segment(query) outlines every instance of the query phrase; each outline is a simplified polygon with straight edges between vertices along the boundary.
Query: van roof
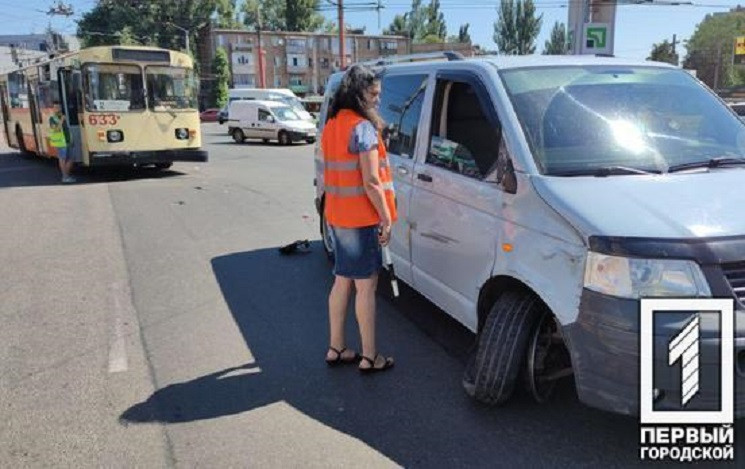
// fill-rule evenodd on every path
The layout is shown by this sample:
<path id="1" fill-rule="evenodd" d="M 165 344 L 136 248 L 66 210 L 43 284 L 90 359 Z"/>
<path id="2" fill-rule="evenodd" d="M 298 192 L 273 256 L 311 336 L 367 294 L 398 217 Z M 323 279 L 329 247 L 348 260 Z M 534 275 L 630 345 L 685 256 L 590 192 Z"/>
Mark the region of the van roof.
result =
<path id="1" fill-rule="evenodd" d="M 232 107 L 233 106 L 261 105 L 272 108 L 275 107 L 290 107 L 286 104 L 281 102 L 276 101 L 262 100 L 238 100 L 231 102 Z"/>
<path id="2" fill-rule="evenodd" d="M 456 68 L 465 64 L 479 64 L 488 63 L 501 70 L 529 67 L 583 66 L 596 65 L 631 66 L 650 66 L 672 68 L 678 68 L 670 64 L 641 60 L 589 55 L 528 55 L 516 56 L 510 55 L 498 56 L 482 56 L 449 61 L 445 59 L 386 64 L 372 67 L 394 70 L 405 69 L 426 71 L 434 68 Z"/>

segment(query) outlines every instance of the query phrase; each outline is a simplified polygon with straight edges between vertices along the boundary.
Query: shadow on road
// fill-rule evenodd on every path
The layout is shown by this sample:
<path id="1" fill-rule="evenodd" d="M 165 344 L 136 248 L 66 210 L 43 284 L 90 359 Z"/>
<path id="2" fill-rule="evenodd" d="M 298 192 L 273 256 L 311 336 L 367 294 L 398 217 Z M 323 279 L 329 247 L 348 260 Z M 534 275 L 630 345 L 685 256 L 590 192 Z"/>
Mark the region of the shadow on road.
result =
<path id="1" fill-rule="evenodd" d="M 12 187 L 45 186 L 61 185 L 59 167 L 56 159 L 52 159 L 33 156 L 25 156 L 12 150 L 4 151 L 0 150 L 0 188 Z M 152 168 L 112 167 L 110 168 L 77 168 L 74 172 L 78 184 L 106 183 L 142 179 L 156 179 L 180 176 L 185 173 L 171 170 L 159 170 Z"/>
<path id="2" fill-rule="evenodd" d="M 541 406 L 520 394 L 505 407 L 491 408 L 479 405 L 466 396 L 460 385 L 463 363 L 473 336 L 412 290 L 405 288 L 400 298 L 392 300 L 383 281 L 379 290 L 379 349 L 397 357 L 396 369 L 375 376 L 360 376 L 353 366 L 329 369 L 323 362 L 327 337 L 326 308 L 332 278 L 320 244 L 314 242 L 311 253 L 281 257 L 274 248 L 213 258 L 212 266 L 228 306 L 256 361 L 157 390 L 148 400 L 132 407 L 121 416 L 122 422 L 187 422 L 236 414 L 283 400 L 314 420 L 360 440 L 405 467 L 435 466 L 439 467 L 537 465 L 632 465 L 638 463 L 638 424 L 635 418 L 612 415 L 588 408 L 577 402 L 571 383 L 562 388 L 553 403 Z M 348 319 L 348 344 L 353 347 L 359 346 L 353 314 Z"/>

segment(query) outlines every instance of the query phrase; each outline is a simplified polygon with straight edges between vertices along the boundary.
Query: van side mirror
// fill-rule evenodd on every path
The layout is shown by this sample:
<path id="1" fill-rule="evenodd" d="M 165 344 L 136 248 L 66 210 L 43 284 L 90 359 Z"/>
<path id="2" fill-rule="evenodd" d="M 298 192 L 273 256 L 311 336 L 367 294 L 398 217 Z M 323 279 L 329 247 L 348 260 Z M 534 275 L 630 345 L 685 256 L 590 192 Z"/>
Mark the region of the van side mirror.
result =
<path id="1" fill-rule="evenodd" d="M 267 121 L 270 123 L 274 123 L 276 122 L 275 117 L 270 115 L 270 116 L 267 117 Z"/>

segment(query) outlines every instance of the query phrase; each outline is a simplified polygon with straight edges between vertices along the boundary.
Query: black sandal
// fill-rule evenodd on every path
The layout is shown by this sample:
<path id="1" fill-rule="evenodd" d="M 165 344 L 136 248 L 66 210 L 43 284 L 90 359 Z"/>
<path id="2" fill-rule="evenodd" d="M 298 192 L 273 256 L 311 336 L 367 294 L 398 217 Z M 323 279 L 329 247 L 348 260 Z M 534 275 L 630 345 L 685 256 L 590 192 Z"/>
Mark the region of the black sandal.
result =
<path id="1" fill-rule="evenodd" d="M 345 347 L 340 350 L 333 347 L 329 347 L 329 350 L 337 354 L 335 359 L 329 360 L 328 357 L 325 361 L 328 366 L 335 366 L 343 364 L 355 364 L 360 362 L 360 356 L 357 352 L 352 358 L 343 358 L 343 353 L 348 349 Z"/>
<path id="2" fill-rule="evenodd" d="M 368 374 L 372 373 L 385 371 L 393 368 L 395 363 L 391 357 L 383 357 L 385 360 L 383 365 L 379 367 L 375 366 L 378 357 L 382 357 L 378 352 L 373 359 L 365 356 L 361 356 L 361 360 L 363 360 L 369 363 L 371 367 L 363 368 L 358 368 L 359 372 L 364 374 Z"/>

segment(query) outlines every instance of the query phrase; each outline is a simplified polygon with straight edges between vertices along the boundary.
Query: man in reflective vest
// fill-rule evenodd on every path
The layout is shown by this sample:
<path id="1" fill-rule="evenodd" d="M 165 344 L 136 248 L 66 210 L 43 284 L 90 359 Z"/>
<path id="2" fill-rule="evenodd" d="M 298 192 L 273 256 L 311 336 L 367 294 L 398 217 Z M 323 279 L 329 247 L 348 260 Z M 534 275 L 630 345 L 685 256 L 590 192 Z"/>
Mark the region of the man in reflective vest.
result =
<path id="1" fill-rule="evenodd" d="M 388 244 L 392 226 L 397 218 L 391 173 L 384 144 L 380 136 L 382 121 L 376 111 L 382 84 L 372 71 L 356 64 L 347 71 L 332 101 L 329 116 L 321 138 L 321 147 L 324 158 L 324 215 L 330 227 L 334 243 L 334 268 L 335 280 L 329 298 L 330 343 L 326 358 L 328 365 L 358 363 L 360 372 L 368 373 L 387 370 L 393 367 L 393 359 L 379 354 L 376 347 L 375 322 L 375 293 L 379 269 L 382 265 L 381 246 Z M 356 290 L 355 308 L 362 344 L 362 356 L 346 348 L 344 334 L 344 323 L 353 285 Z"/>
<path id="2" fill-rule="evenodd" d="M 69 132 L 65 121 L 65 117 L 58 106 L 53 114 L 49 119 L 49 124 L 50 128 L 49 135 L 49 143 L 51 147 L 55 148 L 62 176 L 62 183 L 72 183 L 76 181 L 71 175 L 73 162 L 68 152 Z"/>

